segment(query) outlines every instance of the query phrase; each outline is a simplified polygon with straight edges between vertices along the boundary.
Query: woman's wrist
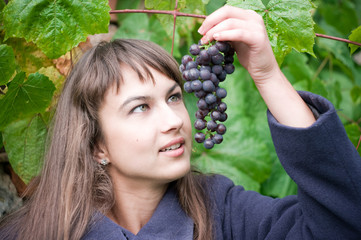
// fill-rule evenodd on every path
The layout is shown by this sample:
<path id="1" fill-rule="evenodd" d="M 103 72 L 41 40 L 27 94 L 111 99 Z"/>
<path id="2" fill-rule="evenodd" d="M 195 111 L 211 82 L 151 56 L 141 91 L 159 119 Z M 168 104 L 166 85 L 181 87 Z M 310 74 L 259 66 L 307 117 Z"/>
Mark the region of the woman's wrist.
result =
<path id="1" fill-rule="evenodd" d="M 299 127 L 304 128 L 312 125 L 315 121 L 314 115 L 307 105 L 300 96 L 283 74 L 280 69 L 268 79 L 261 82 L 255 82 L 258 89 L 268 108 L 274 117 L 282 124 L 294 127 Z"/>

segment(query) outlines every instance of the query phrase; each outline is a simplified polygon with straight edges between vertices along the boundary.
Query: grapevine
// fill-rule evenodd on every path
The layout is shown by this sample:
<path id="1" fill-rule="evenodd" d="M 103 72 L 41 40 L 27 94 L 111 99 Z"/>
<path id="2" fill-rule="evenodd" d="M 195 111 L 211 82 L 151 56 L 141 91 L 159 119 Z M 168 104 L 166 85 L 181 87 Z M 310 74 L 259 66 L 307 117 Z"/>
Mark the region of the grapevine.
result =
<path id="1" fill-rule="evenodd" d="M 226 126 L 223 124 L 228 118 L 226 111 L 228 106 L 223 101 L 227 94 L 226 90 L 219 85 L 226 79 L 227 74 L 232 74 L 235 69 L 233 63 L 234 59 L 233 56 L 235 51 L 228 42 L 212 42 L 206 45 L 200 43 L 191 45 L 189 51 L 191 55 L 186 55 L 182 57 L 182 61 L 180 68 L 184 81 L 184 90 L 188 93 L 193 93 L 199 99 L 197 103 L 198 109 L 195 114 L 196 119 L 194 123 L 194 127 L 197 131 L 194 137 L 196 142 L 203 143 L 205 148 L 209 149 L 213 148 L 215 144 L 220 144 L 223 140 L 223 136 L 226 131 Z"/>

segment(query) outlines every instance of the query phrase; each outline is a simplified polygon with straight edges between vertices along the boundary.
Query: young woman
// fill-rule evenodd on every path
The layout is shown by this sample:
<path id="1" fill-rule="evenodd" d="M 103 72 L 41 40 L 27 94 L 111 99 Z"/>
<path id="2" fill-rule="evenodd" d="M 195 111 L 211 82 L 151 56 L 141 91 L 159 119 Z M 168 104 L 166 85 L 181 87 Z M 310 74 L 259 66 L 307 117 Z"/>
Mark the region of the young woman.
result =
<path id="1" fill-rule="evenodd" d="M 358 239 L 361 235 L 361 159 L 348 138 L 332 104 L 322 97 L 306 92 L 296 92 L 281 72 L 273 54 L 262 19 L 256 12 L 225 6 L 207 17 L 199 30 L 203 42 L 214 40 L 231 41 L 240 62 L 249 72 L 269 109 L 268 115 L 271 132 L 280 161 L 299 187 L 298 195 L 279 199 L 272 199 L 234 185 L 228 178 L 219 175 L 207 176 L 193 171 L 190 162 L 192 144 L 191 123 L 182 99 L 182 82 L 176 61 L 157 45 L 149 42 L 137 40 L 117 40 L 113 42 L 100 44 L 86 53 L 75 67 L 67 80 L 58 105 L 44 167 L 42 174 L 29 187 L 32 195 L 23 208 L 3 220 L 0 230 L 0 239 L 202 239 Z"/>

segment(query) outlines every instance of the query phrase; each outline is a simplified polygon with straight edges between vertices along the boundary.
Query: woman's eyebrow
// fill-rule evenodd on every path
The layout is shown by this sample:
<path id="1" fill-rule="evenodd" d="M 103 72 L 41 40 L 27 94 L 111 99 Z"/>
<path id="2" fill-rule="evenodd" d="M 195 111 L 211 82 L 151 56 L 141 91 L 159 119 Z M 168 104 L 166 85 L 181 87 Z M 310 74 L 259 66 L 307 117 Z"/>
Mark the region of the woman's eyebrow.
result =
<path id="1" fill-rule="evenodd" d="M 176 88 L 179 86 L 178 83 L 176 83 L 167 91 L 167 95 L 171 94 L 174 90 Z"/>
<path id="2" fill-rule="evenodd" d="M 150 100 L 151 98 L 150 96 L 146 96 L 140 95 L 142 96 L 137 96 L 129 97 L 129 98 L 125 100 L 123 104 L 121 104 L 120 109 L 122 109 L 126 107 L 126 105 L 127 105 L 133 101 L 141 100 L 144 101 Z M 176 88 L 179 86 L 176 82 L 172 87 L 171 86 L 167 92 L 167 95 L 171 94 L 174 90 Z"/>
<path id="3" fill-rule="evenodd" d="M 136 100 L 140 101 L 138 100 L 146 101 L 150 99 L 152 97 L 148 96 L 134 96 L 132 97 L 131 97 L 125 100 L 123 104 L 121 104 L 120 109 L 124 109 L 125 108 L 127 104 L 131 103 L 133 101 L 138 101 Z"/>

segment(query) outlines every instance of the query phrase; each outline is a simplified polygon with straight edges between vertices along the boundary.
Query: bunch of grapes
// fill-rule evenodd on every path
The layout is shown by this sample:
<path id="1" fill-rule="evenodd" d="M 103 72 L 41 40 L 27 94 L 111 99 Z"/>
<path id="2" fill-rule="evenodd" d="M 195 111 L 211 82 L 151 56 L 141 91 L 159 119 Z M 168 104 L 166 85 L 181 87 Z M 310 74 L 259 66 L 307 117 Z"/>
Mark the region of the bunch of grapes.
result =
<path id="1" fill-rule="evenodd" d="M 196 118 L 194 126 L 197 131 L 195 138 L 196 142 L 203 143 L 205 148 L 209 149 L 213 148 L 214 144 L 220 144 L 223 140 L 223 135 L 226 131 L 226 127 L 223 123 L 227 120 L 227 112 L 226 114 L 227 105 L 223 100 L 227 94 L 227 90 L 219 86 L 226 78 L 227 74 L 232 74 L 234 71 L 233 59 L 234 50 L 228 42 L 216 41 L 218 42 L 212 42 L 206 45 L 198 44 L 192 44 L 189 50 L 190 54 L 194 56 L 186 55 L 182 57 L 182 63 L 180 66 L 180 70 L 185 81 L 184 86 L 184 90 L 189 93 L 193 93 L 199 99 L 197 103 L 198 110 L 195 114 Z"/>

